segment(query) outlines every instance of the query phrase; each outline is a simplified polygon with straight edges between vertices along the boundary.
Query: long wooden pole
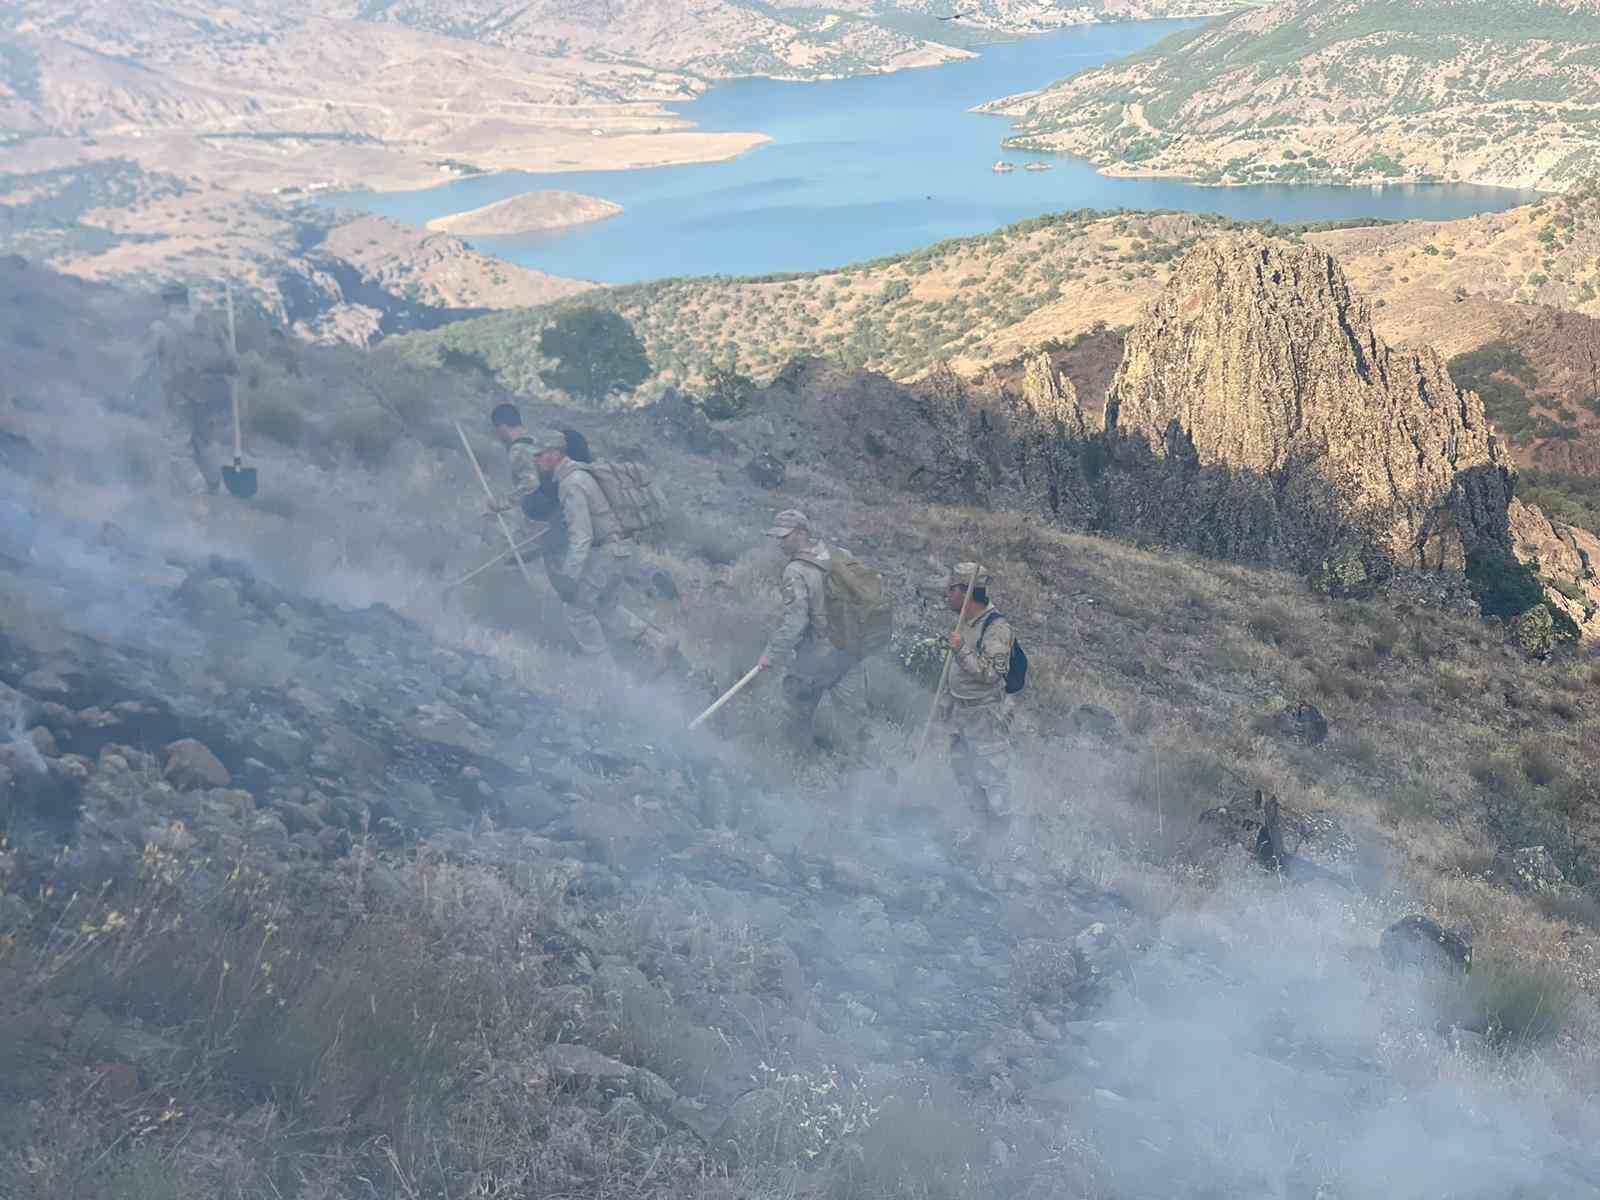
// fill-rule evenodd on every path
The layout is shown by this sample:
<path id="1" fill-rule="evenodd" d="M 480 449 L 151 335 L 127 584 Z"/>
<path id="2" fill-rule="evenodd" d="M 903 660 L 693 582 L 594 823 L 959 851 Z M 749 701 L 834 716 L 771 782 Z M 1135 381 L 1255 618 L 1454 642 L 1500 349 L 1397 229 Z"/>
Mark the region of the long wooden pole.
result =
<path id="1" fill-rule="evenodd" d="M 731 688 L 703 712 L 691 722 L 688 728 L 692 731 L 713 715 L 754 679 L 763 668 L 759 662 L 752 669 Z"/>
<path id="2" fill-rule="evenodd" d="M 917 754 L 919 758 L 925 750 L 949 674 L 954 652 L 953 648 L 947 647 L 942 670 L 936 690 L 932 707 L 922 732 Z M 974 563 L 973 571 L 969 577 L 961 608 L 958 612 L 955 625 L 952 634 L 959 633 L 964 618 L 966 605 L 970 600 L 971 594 L 981 569 L 981 563 Z"/>
<path id="3" fill-rule="evenodd" d="M 242 460 L 242 425 L 236 373 L 230 373 L 227 378 L 233 420 L 234 466 L 238 468 Z M 235 316 L 231 287 L 231 283 L 225 282 L 225 297 L 230 359 L 237 365 L 237 350 Z"/>
<path id="4" fill-rule="evenodd" d="M 535 589 L 533 580 L 522 557 L 517 543 L 502 513 L 495 509 L 496 518 L 525 581 L 531 589 Z M 459 421 L 456 421 L 455 427 L 475 472 L 491 505 L 495 504 L 495 496 L 483 472 L 476 456 Z"/>
<path id="5" fill-rule="evenodd" d="M 446 590 L 463 585 L 511 556 L 511 549 L 497 554 L 491 559 L 459 578 L 446 585 Z M 550 531 L 547 525 L 536 533 L 519 544 L 517 550 L 523 550 L 532 547 Z"/>

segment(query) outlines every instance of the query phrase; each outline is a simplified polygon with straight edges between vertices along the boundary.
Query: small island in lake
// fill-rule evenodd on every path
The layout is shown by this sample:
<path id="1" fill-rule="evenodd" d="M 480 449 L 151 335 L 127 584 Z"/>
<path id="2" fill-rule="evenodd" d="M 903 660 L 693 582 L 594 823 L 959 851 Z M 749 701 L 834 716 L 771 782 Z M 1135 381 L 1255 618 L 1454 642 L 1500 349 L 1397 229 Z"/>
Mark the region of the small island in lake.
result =
<path id="1" fill-rule="evenodd" d="M 463 236 L 509 236 L 561 228 L 611 217 L 623 211 L 622 206 L 610 201 L 567 191 L 541 190 L 522 194 L 475 209 L 430 220 L 426 226 L 431 230 Z"/>

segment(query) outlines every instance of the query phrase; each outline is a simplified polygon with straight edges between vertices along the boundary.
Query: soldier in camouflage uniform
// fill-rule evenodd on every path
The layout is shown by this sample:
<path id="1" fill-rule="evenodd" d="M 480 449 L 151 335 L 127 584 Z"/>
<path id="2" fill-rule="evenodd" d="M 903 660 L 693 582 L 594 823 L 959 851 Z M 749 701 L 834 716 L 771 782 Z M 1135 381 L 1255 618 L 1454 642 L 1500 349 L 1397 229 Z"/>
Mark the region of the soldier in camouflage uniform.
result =
<path id="1" fill-rule="evenodd" d="M 161 419 L 167 427 L 168 471 L 174 487 L 180 494 L 191 495 L 217 491 L 220 483 L 219 462 L 215 447 L 217 427 L 229 408 L 226 378 L 239 371 L 223 330 L 210 315 L 192 313 L 188 288 L 173 284 L 162 291 L 163 314 L 152 324 L 146 346 L 146 367 L 138 386 L 137 408 Z"/>
<path id="2" fill-rule="evenodd" d="M 815 715 L 825 699 L 828 705 L 826 720 L 837 747 L 871 758 L 872 748 L 867 717 L 867 679 L 864 659 L 834 646 L 829 638 L 823 583 L 832 552 L 822 541 L 813 539 L 807 517 L 796 509 L 780 513 L 767 534 L 776 538 L 787 561 L 782 576 L 783 614 L 759 661 L 763 668 L 778 663 L 786 667 L 781 689 L 789 712 L 785 730 L 792 744 L 805 751 L 815 747 Z"/>
<path id="3" fill-rule="evenodd" d="M 507 446 L 513 485 L 511 500 L 495 508 L 502 511 L 533 493 L 548 479 L 556 486 L 566 546 L 559 554 L 546 553 L 545 561 L 551 584 L 564 603 L 568 629 L 581 655 L 609 660 L 608 638 L 645 647 L 659 657 L 663 671 L 678 659 L 675 642 L 620 603 L 626 563 L 633 551 L 597 481 L 566 455 L 567 438 L 561 430 L 546 430 L 530 436 L 513 405 L 499 405 L 491 416 L 497 437 Z"/>
<path id="4" fill-rule="evenodd" d="M 949 636 L 952 655 L 946 691 L 939 701 L 938 719 L 948 734 L 952 768 L 959 783 L 981 813 L 998 823 L 1008 820 L 1011 812 L 1010 757 L 1010 710 L 1005 687 L 1014 638 L 1009 622 L 988 601 L 989 572 L 979 570 L 970 595 L 966 594 L 976 563 L 957 563 L 945 580 L 945 601 L 952 611 L 961 614 L 957 630 Z"/>

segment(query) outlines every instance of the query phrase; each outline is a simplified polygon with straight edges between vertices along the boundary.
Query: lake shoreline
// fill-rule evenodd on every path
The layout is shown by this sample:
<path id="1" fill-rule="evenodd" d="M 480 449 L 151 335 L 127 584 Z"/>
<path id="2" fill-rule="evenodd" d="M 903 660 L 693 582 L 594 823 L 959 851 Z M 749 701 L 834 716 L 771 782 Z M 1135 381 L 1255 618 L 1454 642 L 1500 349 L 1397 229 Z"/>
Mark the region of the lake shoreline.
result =
<path id="1" fill-rule="evenodd" d="M 906 70 L 802 84 L 750 79 L 721 83 L 673 110 L 673 118 L 712 138 L 761 129 L 760 153 L 740 153 L 708 163 L 639 170 L 620 168 L 483 174 L 405 196 L 343 193 L 335 204 L 368 209 L 417 227 L 538 190 L 554 189 L 610 201 L 624 210 L 600 222 L 474 238 L 480 251 L 554 275 L 613 284 L 702 275 L 758 276 L 806 272 L 902 254 L 948 239 L 988 232 L 1048 213 L 1176 210 L 1289 224 L 1335 220 L 1448 219 L 1525 204 L 1538 197 L 1523 190 L 1386 181 L 1378 188 L 1279 182 L 1220 187 L 1173 181 L 1157 175 L 1124 175 L 1069 154 L 1005 146 L 1012 122 L 1004 115 L 979 110 L 998 96 L 1011 95 L 1144 51 L 1167 36 L 1203 24 L 1191 19 L 1081 25 L 1040 37 L 990 44 L 979 56 L 932 71 Z M 1045 159 L 1053 170 L 1024 171 L 1029 158 Z M 1017 164 L 1013 172 L 992 172 L 997 156 Z"/>
<path id="2" fill-rule="evenodd" d="M 667 167 L 690 166 L 730 161 L 772 142 L 772 136 L 761 130 L 704 130 L 695 122 L 683 117 L 677 108 L 698 102 L 715 91 L 752 80 L 802 86 L 887 77 L 912 72 L 934 72 L 976 59 L 993 48 L 1046 39 L 1065 31 L 1138 26 L 1175 18 L 1070 21 L 1054 29 L 1022 34 L 995 33 L 975 40 L 968 46 L 951 46 L 961 53 L 955 58 L 925 62 L 913 62 L 847 75 L 788 76 L 783 74 L 738 76 L 710 81 L 704 92 L 689 101 L 660 101 L 661 110 L 683 124 L 672 132 L 635 135 L 609 135 L 600 141 L 615 141 L 624 136 L 653 142 L 671 138 L 700 143 L 687 152 L 617 161 L 603 154 L 590 161 L 566 159 L 556 163 L 528 162 L 501 165 L 443 182 L 459 182 L 461 178 L 487 179 L 518 173 L 532 176 L 584 172 L 633 172 Z M 331 200 L 347 194 L 396 195 L 434 190 L 441 186 L 441 180 L 424 177 L 373 181 L 363 188 L 332 191 L 324 197 Z M 1239 5 L 1229 5 L 1182 20 L 1209 21 L 1238 11 Z M 702 145 L 713 140 L 737 143 L 727 148 Z M 465 211 L 443 215 L 464 215 Z"/>

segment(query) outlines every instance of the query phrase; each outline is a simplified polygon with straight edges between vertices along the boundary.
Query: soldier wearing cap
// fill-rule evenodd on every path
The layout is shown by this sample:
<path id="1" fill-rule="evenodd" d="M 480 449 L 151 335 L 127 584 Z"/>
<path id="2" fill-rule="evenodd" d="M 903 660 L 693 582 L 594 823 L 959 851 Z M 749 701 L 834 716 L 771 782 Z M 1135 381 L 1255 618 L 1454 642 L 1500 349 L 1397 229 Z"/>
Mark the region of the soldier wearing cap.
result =
<path id="1" fill-rule="evenodd" d="M 783 613 L 759 660 L 762 667 L 783 664 L 782 692 L 789 714 L 785 732 L 796 747 L 807 751 L 815 746 L 815 717 L 825 698 L 828 702 L 828 722 L 859 756 L 871 756 L 871 740 L 867 717 L 867 683 L 865 662 L 859 657 L 835 647 L 829 639 L 824 580 L 832 554 L 828 546 L 813 537 L 806 514 L 793 509 L 779 513 L 767 534 L 775 538 L 786 560 L 781 582 Z"/>
<path id="2" fill-rule="evenodd" d="M 946 691 L 939 703 L 938 718 L 949 735 L 952 770 L 980 813 L 1000 822 L 1010 817 L 1010 714 L 1005 688 L 1014 638 L 1009 621 L 995 610 L 988 597 L 989 573 L 972 562 L 957 563 L 943 580 L 946 604 L 961 617 L 949 640 L 952 656 Z"/>
<path id="3" fill-rule="evenodd" d="M 563 601 L 569 632 L 582 656 L 610 659 L 608 639 L 642 645 L 660 657 L 663 670 L 676 656 L 676 645 L 660 631 L 620 603 L 625 563 L 633 551 L 604 493 L 591 474 L 566 456 L 567 436 L 562 430 L 548 429 L 529 434 L 515 405 L 501 404 L 490 414 L 496 435 L 508 449 L 513 487 L 511 500 L 492 506 L 499 512 L 538 490 L 546 479 L 556 487 L 566 544 L 558 554 L 546 553 L 545 561 L 551 585 Z"/>

